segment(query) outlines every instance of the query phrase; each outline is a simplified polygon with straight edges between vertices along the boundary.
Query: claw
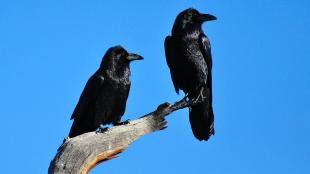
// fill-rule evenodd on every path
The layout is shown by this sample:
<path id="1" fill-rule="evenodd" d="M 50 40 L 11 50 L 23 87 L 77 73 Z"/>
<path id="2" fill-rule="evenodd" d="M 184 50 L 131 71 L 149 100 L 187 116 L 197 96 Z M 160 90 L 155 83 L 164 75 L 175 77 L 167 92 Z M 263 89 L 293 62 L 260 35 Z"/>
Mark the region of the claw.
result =
<path id="1" fill-rule="evenodd" d="M 116 121 L 112 123 L 114 126 L 125 125 L 130 123 L 130 120 L 128 119 L 122 122 L 118 121 Z"/>
<path id="2" fill-rule="evenodd" d="M 100 124 L 100 126 L 96 132 L 97 133 L 103 133 L 105 132 L 110 128 L 106 127 L 102 127 Z"/>
<path id="3" fill-rule="evenodd" d="M 189 97 L 189 92 L 188 94 L 187 92 L 182 100 L 184 100 L 188 105 L 192 105 L 193 103 L 193 99 L 192 101 Z"/>
<path id="4" fill-rule="evenodd" d="M 130 123 L 130 120 L 128 119 L 123 122 L 120 123 L 123 125 L 125 125 Z"/>
<path id="5" fill-rule="evenodd" d="M 198 104 L 203 102 L 206 98 L 203 93 L 203 92 L 205 88 L 203 87 L 201 87 L 199 93 L 197 97 L 192 99 L 189 98 L 189 93 L 186 93 L 185 97 L 181 100 L 183 100 L 190 106 Z"/>
<path id="6" fill-rule="evenodd" d="M 186 102 L 190 100 L 188 96 L 189 96 L 189 93 L 186 93 L 182 100 L 186 101 Z"/>

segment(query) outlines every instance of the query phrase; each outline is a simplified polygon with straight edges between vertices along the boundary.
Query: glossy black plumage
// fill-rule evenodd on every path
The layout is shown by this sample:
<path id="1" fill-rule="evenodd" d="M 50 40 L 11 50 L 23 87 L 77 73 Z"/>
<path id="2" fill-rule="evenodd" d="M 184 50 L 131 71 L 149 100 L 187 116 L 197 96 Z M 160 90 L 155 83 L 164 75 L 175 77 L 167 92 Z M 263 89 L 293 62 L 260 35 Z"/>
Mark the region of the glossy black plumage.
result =
<path id="1" fill-rule="evenodd" d="M 210 44 L 208 39 L 204 33 L 201 26 L 204 21 L 213 20 L 217 18 L 208 14 L 200 14 L 197 10 L 190 8 L 180 13 L 176 19 L 172 31 L 172 35 L 166 37 L 165 42 L 166 61 L 170 69 L 171 76 L 175 89 L 178 94 L 180 89 L 186 93 L 191 100 L 195 100 L 199 96 L 203 96 L 204 100 L 200 103 L 194 105 L 190 108 L 189 115 L 192 130 L 195 137 L 200 140 L 208 140 L 210 136 L 214 134 L 214 117 L 212 105 L 212 76 L 211 72 L 212 66 L 212 61 Z"/>
<path id="2" fill-rule="evenodd" d="M 101 124 L 103 125 L 111 123 L 114 124 L 119 124 L 122 116 L 125 111 L 127 98 L 129 94 L 130 86 L 130 69 L 129 65 L 132 60 L 139 60 L 144 59 L 140 56 L 135 54 L 126 53 L 128 52 L 120 46 L 116 46 L 109 49 L 104 56 L 99 68 L 89 79 L 81 95 L 77 105 L 70 119 L 74 119 L 69 135 L 70 138 L 88 132 L 97 130 Z"/>

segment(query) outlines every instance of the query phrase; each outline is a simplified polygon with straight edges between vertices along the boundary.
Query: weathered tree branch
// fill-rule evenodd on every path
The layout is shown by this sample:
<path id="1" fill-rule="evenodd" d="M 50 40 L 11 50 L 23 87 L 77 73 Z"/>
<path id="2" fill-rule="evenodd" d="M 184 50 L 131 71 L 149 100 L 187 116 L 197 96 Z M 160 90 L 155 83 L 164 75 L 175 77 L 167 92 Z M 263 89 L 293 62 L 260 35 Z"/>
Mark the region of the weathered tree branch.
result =
<path id="1" fill-rule="evenodd" d="M 183 100 L 181 100 L 172 105 L 165 103 L 159 106 L 156 111 L 150 113 L 138 119 L 130 121 L 129 124 L 113 127 L 102 133 L 98 133 L 94 132 L 86 133 L 76 137 L 66 139 L 58 150 L 56 155 L 50 164 L 48 171 L 49 174 L 87 174 L 93 167 L 99 163 L 116 157 L 117 154 L 123 151 L 133 142 L 141 136 L 152 132 L 166 128 L 165 116 L 166 116 L 175 111 L 189 106 L 187 102 Z"/>

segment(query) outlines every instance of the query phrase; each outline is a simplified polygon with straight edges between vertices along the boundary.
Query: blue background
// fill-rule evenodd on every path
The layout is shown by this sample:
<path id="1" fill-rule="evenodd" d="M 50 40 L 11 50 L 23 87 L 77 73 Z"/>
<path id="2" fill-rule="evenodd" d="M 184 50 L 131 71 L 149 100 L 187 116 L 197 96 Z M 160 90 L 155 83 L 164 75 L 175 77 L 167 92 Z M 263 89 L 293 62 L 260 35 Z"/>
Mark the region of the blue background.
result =
<path id="1" fill-rule="evenodd" d="M 99 165 L 90 173 L 138 173 L 188 173 L 237 174 L 310 173 L 310 66 L 310 45 L 310 1 L 306 0 L 295 1 L 291 0 L 229 1 L 184 0 L 130 1 L 49 1 L 11 1 L 0 1 L 0 108 L 1 124 L 0 129 L 1 173 L 46 173 L 50 162 L 63 139 L 68 133 L 72 122 L 69 119 L 87 80 L 97 69 L 106 50 L 111 46 L 121 44 L 129 51 L 143 55 L 145 60 L 132 63 L 132 86 L 124 118 L 136 118 L 153 110 L 164 101 L 173 102 L 184 96 L 175 94 L 165 60 L 163 43 L 165 36 L 169 35 L 176 15 L 181 11 L 189 7 L 194 7 L 203 12 L 214 14 L 219 19 L 203 25 L 204 30 L 211 40 L 214 64 L 213 75 L 215 124 L 216 134 L 207 142 L 199 142 L 193 137 L 188 120 L 188 113 L 186 109 L 174 113 L 168 117 L 169 126 L 166 130 L 145 136 L 135 142 L 118 158 Z"/>

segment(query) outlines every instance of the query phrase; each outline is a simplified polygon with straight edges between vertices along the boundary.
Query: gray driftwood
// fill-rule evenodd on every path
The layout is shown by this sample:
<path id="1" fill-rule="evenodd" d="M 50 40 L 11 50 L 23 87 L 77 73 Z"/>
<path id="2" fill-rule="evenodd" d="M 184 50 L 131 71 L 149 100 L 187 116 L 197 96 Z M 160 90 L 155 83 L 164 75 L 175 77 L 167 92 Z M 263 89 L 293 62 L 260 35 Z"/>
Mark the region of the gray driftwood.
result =
<path id="1" fill-rule="evenodd" d="M 72 138 L 67 138 L 58 150 L 56 155 L 50 164 L 48 171 L 49 174 L 87 174 L 96 164 L 116 157 L 117 154 L 123 151 L 133 142 L 143 135 L 166 128 L 166 124 L 165 117 L 176 110 L 190 106 L 184 101 L 182 100 L 172 105 L 165 103 L 159 106 L 156 111 L 150 113 L 125 125 L 117 126 L 113 127 L 102 133 L 91 132 Z"/>

